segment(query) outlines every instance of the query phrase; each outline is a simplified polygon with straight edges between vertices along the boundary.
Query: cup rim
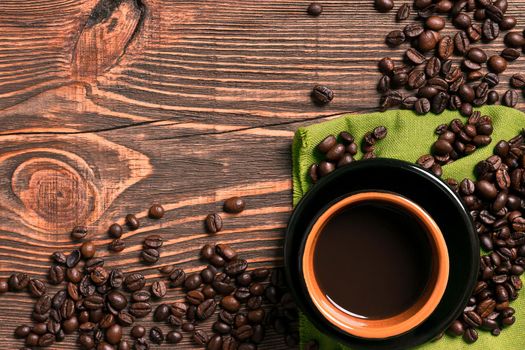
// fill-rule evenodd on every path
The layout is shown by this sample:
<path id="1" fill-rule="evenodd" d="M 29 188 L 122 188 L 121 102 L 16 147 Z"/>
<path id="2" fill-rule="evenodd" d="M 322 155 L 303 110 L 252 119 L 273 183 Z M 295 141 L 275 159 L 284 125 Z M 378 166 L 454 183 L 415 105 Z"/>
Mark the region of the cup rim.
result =
<path id="1" fill-rule="evenodd" d="M 375 191 L 367 191 L 351 194 L 328 206 L 315 220 L 309 231 L 304 246 L 302 258 L 302 272 L 307 291 L 314 305 L 324 318 L 337 328 L 350 335 L 368 339 L 385 339 L 403 334 L 415 328 L 427 319 L 437 307 L 446 290 L 449 274 L 449 259 L 447 246 L 440 228 L 428 213 L 421 207 L 407 198 L 398 194 Z M 433 260 L 431 275 L 424 292 L 412 306 L 400 314 L 384 319 L 362 319 L 344 312 L 337 308 L 322 292 L 314 274 L 314 247 L 325 224 L 337 213 L 350 205 L 365 201 L 382 201 L 402 207 L 419 219 L 426 228 L 432 250 Z"/>

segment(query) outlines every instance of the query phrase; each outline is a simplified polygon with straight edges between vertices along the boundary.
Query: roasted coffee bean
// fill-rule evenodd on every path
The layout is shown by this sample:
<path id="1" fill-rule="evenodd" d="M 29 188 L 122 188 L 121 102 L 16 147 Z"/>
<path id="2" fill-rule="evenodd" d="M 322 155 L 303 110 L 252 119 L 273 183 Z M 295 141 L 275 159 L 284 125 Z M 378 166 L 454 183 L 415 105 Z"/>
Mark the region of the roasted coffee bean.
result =
<path id="1" fill-rule="evenodd" d="M 72 239 L 76 240 L 80 240 L 85 238 L 86 237 L 88 232 L 88 228 L 85 226 L 77 226 L 71 231 L 71 235 Z"/>
<path id="2" fill-rule="evenodd" d="M 391 74 L 395 67 L 395 65 L 393 61 L 390 57 L 385 57 L 380 60 L 378 64 L 378 67 L 381 73 L 389 75 L 387 74 Z M 335 143 L 335 136 L 334 138 L 334 145 Z"/>
<path id="3" fill-rule="evenodd" d="M 141 289 L 145 286 L 145 279 L 143 275 L 139 273 L 133 273 L 128 275 L 127 275 L 125 279 L 124 280 L 124 284 L 127 289 L 132 292 L 137 291 Z"/>
<path id="4" fill-rule="evenodd" d="M 106 341 L 110 344 L 115 345 L 119 343 L 122 339 L 122 328 L 119 324 L 114 324 L 106 330 Z"/>
<path id="5" fill-rule="evenodd" d="M 431 16 L 426 19 L 425 24 L 427 28 L 435 31 L 439 31 L 443 29 L 445 26 L 445 19 L 439 16 Z"/>
<path id="6" fill-rule="evenodd" d="M 205 222 L 206 228 L 209 233 L 216 233 L 222 230 L 223 225 L 223 221 L 221 216 L 216 213 L 212 213 L 214 214 L 210 214 L 206 217 Z"/>
<path id="7" fill-rule="evenodd" d="M 257 324 L 261 323 L 264 319 L 265 317 L 265 313 L 264 309 L 260 308 L 261 309 L 250 310 L 247 315 L 248 321 L 253 324 Z"/>
<path id="8" fill-rule="evenodd" d="M 481 318 L 476 312 L 472 311 L 468 311 L 464 313 L 463 314 L 463 321 L 468 325 L 472 327 L 480 327 L 482 323 L 482 319 Z"/>
<path id="9" fill-rule="evenodd" d="M 224 202 L 223 210 L 229 213 L 238 213 L 242 212 L 245 208 L 245 200 L 239 197 L 232 197 L 228 199 Z"/>
<path id="10" fill-rule="evenodd" d="M 132 214 L 128 214 L 127 216 L 126 214 L 125 220 L 126 224 L 130 230 L 135 230 L 139 228 L 140 226 L 140 222 L 138 218 L 134 215 Z"/>
<path id="11" fill-rule="evenodd" d="M 412 39 L 416 38 L 421 34 L 425 31 L 424 30 L 423 26 L 418 23 L 412 23 L 404 27 L 403 34 L 404 34 L 406 38 Z"/>
<path id="12" fill-rule="evenodd" d="M 391 11 L 394 6 L 394 1 L 392 0 L 374 0 L 375 7 L 378 12 L 380 12 L 385 13 Z"/>
<path id="13" fill-rule="evenodd" d="M 521 88 L 525 87 L 525 74 L 517 73 L 511 77 L 510 82 L 511 86 L 515 88 Z"/>
<path id="14" fill-rule="evenodd" d="M 36 279 L 30 279 L 28 283 L 28 287 L 30 294 L 34 297 L 41 297 L 46 293 L 47 289 L 46 284 L 42 280 Z"/>
<path id="15" fill-rule="evenodd" d="M 148 350 L 150 349 L 150 345 L 149 344 L 145 338 L 139 338 L 135 340 L 134 347 L 135 350 Z"/>
<path id="16" fill-rule="evenodd" d="M 185 272 L 181 269 L 175 269 L 169 277 L 171 286 L 174 287 L 178 287 L 182 286 L 185 282 L 186 278 L 186 276 Z"/>
<path id="17" fill-rule="evenodd" d="M 487 18 L 483 23 L 482 27 L 482 31 L 483 35 L 486 40 L 491 41 L 495 40 L 499 35 L 500 31 L 499 25 L 490 19 Z"/>
<path id="18" fill-rule="evenodd" d="M 135 338 L 135 339 L 144 337 L 146 332 L 146 330 L 143 326 L 139 325 L 137 325 L 132 328 L 130 333 L 131 337 Z"/>
<path id="19" fill-rule="evenodd" d="M 482 79 L 484 75 L 483 72 L 479 71 L 472 71 L 467 74 L 467 80 L 468 82 L 477 81 Z"/>
<path id="20" fill-rule="evenodd" d="M 427 52 L 434 49 L 437 45 L 437 37 L 434 31 L 430 30 L 425 30 L 418 38 L 418 46 L 421 51 L 426 52 Z"/>
<path id="21" fill-rule="evenodd" d="M 197 329 L 193 332 L 192 339 L 196 344 L 201 346 L 206 345 L 209 339 L 209 337 L 207 333 L 203 330 L 201 329 Z"/>
<path id="22" fill-rule="evenodd" d="M 514 107 L 517 105 L 519 96 L 518 97 L 518 93 L 514 90 L 507 90 L 504 94 L 501 101 L 503 105 L 510 107 Z"/>
<path id="23" fill-rule="evenodd" d="M 125 244 L 123 240 L 119 239 L 115 239 L 109 244 L 108 248 L 110 251 L 117 252 L 122 252 L 125 248 Z"/>
<path id="24" fill-rule="evenodd" d="M 111 306 L 115 309 L 120 311 L 120 310 L 124 309 L 127 305 L 127 299 L 124 294 L 118 291 L 111 291 L 107 296 L 107 300 Z"/>
<path id="25" fill-rule="evenodd" d="M 251 297 L 251 292 L 250 294 L 249 288 L 245 287 L 238 287 L 235 292 L 234 294 L 235 298 L 242 302 L 246 301 L 247 299 Z"/>
<path id="26" fill-rule="evenodd" d="M 167 288 L 165 282 L 161 281 L 156 281 L 154 282 L 153 282 L 150 289 L 151 289 L 151 293 L 154 297 L 158 298 L 162 298 L 166 295 L 167 291 Z"/>
<path id="27" fill-rule="evenodd" d="M 165 265 L 167 266 L 163 266 L 158 269 L 159 272 L 164 275 L 171 275 L 175 269 L 176 268 L 175 265 Z"/>
<path id="28" fill-rule="evenodd" d="M 462 336 L 465 330 L 464 326 L 462 322 L 458 320 L 456 320 L 451 324 L 447 330 L 447 333 L 454 336 Z"/>
<path id="29" fill-rule="evenodd" d="M 86 259 L 90 259 L 94 257 L 96 253 L 96 247 L 94 243 L 90 241 L 85 241 L 81 246 L 80 250 L 82 257 Z"/>
<path id="30" fill-rule="evenodd" d="M 512 48 L 506 48 L 501 52 L 500 56 L 502 57 L 506 60 L 510 62 L 510 61 L 514 61 L 519 58 L 521 54 L 519 50 Z"/>
<path id="31" fill-rule="evenodd" d="M 9 277 L 8 284 L 10 290 L 16 292 L 26 289 L 29 284 L 30 279 L 28 275 L 24 273 L 14 273 Z"/>
<path id="32" fill-rule="evenodd" d="M 159 261 L 160 257 L 160 253 L 157 249 L 149 248 L 148 249 L 144 249 L 141 253 L 141 257 L 143 261 L 149 264 L 153 264 Z"/>
<path id="33" fill-rule="evenodd" d="M 333 100 L 334 96 L 334 92 L 329 88 L 325 86 L 320 85 L 316 85 L 313 89 L 311 95 L 313 100 L 316 104 L 323 105 L 327 104 Z"/>
<path id="34" fill-rule="evenodd" d="M 91 279 L 95 285 L 102 285 L 106 283 L 109 277 L 109 272 L 108 274 L 107 270 L 102 267 L 98 266 L 92 271 L 90 275 Z"/>
<path id="35" fill-rule="evenodd" d="M 155 204 L 151 206 L 148 212 L 149 217 L 153 219 L 161 219 L 164 215 L 165 212 L 163 207 L 159 204 Z"/>
<path id="36" fill-rule="evenodd" d="M 504 40 L 505 44 L 509 47 L 514 48 L 520 48 L 525 45 L 525 39 L 521 33 L 517 32 L 510 32 L 505 35 Z"/>
<path id="37" fill-rule="evenodd" d="M 449 96 L 447 93 L 443 92 L 439 92 L 432 100 L 431 109 L 433 113 L 438 114 L 442 113 L 447 107 L 449 102 Z"/>
<path id="38" fill-rule="evenodd" d="M 453 18 L 452 22 L 457 28 L 462 29 L 466 29 L 470 27 L 472 23 L 472 20 L 470 16 L 463 12 L 458 14 Z M 444 19 L 440 17 L 437 17 L 443 21 L 443 25 L 441 29 L 444 27 L 445 23 Z"/>
<path id="39" fill-rule="evenodd" d="M 54 265 L 49 269 L 48 278 L 50 283 L 55 285 L 59 284 L 63 282 L 65 278 L 65 270 L 62 266 L 58 265 Z"/>
<path id="40" fill-rule="evenodd" d="M 227 311 L 233 313 L 237 312 L 240 308 L 240 304 L 239 301 L 233 296 L 229 295 L 224 297 L 223 297 L 220 302 L 221 307 Z"/>
<path id="41" fill-rule="evenodd" d="M 26 325 L 20 325 L 22 326 L 18 326 L 15 330 L 15 337 L 20 339 L 23 338 L 24 338 L 29 335 L 31 331 L 31 327 L 30 327 Z"/>
<path id="42" fill-rule="evenodd" d="M 408 4 L 402 4 L 399 8 L 396 15 L 396 20 L 398 21 L 402 21 L 408 19 L 410 15 L 411 9 L 410 5 Z"/>
<path id="43" fill-rule="evenodd" d="M 159 235 L 151 235 L 147 237 L 146 238 L 143 243 L 144 248 L 156 249 L 160 249 L 163 245 L 163 240 L 161 236 Z"/>
<path id="44" fill-rule="evenodd" d="M 201 277 L 203 283 L 208 284 L 212 282 L 215 276 L 216 272 L 215 268 L 213 266 L 209 266 L 201 271 L 200 273 Z"/>
<path id="45" fill-rule="evenodd" d="M 472 24 L 471 26 L 467 28 L 467 34 L 471 42 L 478 42 L 482 37 L 482 27 L 478 24 Z"/>
<path id="46" fill-rule="evenodd" d="M 313 2 L 308 6 L 307 11 L 307 13 L 311 16 L 316 17 L 320 15 L 321 15 L 323 8 L 321 4 L 317 2 Z"/>
<path id="47" fill-rule="evenodd" d="M 66 257 L 64 253 L 60 252 L 55 252 L 51 255 L 51 259 L 56 263 L 60 265 L 65 265 L 66 261 Z"/>
<path id="48" fill-rule="evenodd" d="M 386 42 L 389 46 L 393 47 L 401 45 L 405 40 L 406 38 L 404 32 L 399 30 L 394 30 L 387 34 L 386 38 Z"/>
<path id="49" fill-rule="evenodd" d="M 105 262 L 104 261 L 102 258 L 92 258 L 87 261 L 86 262 L 85 266 L 85 270 L 90 273 L 94 271 L 95 269 L 99 267 L 103 267 Z"/>
<path id="50" fill-rule="evenodd" d="M 197 305 L 201 304 L 204 300 L 205 298 L 202 292 L 198 290 L 190 290 L 186 295 L 186 299 L 190 304 Z"/>
<path id="51" fill-rule="evenodd" d="M 488 92 L 487 97 L 487 104 L 492 105 L 498 102 L 499 100 L 499 95 L 497 91 L 492 90 Z"/>
<path id="52" fill-rule="evenodd" d="M 220 321 L 218 321 L 214 323 L 212 328 L 213 328 L 214 331 L 220 334 L 228 334 L 230 333 L 232 329 L 230 325 L 230 324 Z"/>
<path id="53" fill-rule="evenodd" d="M 468 328 L 463 335 L 463 338 L 465 342 L 469 343 L 473 343 L 478 340 L 478 335 L 477 331 L 473 328 Z"/>
<path id="54" fill-rule="evenodd" d="M 441 61 L 436 57 L 431 57 L 427 62 L 425 68 L 425 74 L 430 78 L 436 77 L 439 73 L 441 69 Z M 448 84 L 445 88 L 446 89 L 448 88 Z"/>
<path id="55" fill-rule="evenodd" d="M 155 326 L 150 329 L 149 337 L 152 342 L 159 345 L 164 341 L 164 335 L 162 331 L 159 327 L 158 327 Z"/>
<path id="56" fill-rule="evenodd" d="M 463 31 L 458 31 L 454 37 L 454 43 L 456 51 L 462 55 L 464 55 L 469 51 L 470 47 L 470 41 L 467 34 Z"/>
<path id="57" fill-rule="evenodd" d="M 207 319 L 213 315 L 216 309 L 217 305 L 217 303 L 212 299 L 208 299 L 199 304 L 196 312 L 198 319 L 203 320 Z"/>
<path id="58" fill-rule="evenodd" d="M 414 106 L 415 112 L 420 115 L 421 115 L 425 114 L 429 112 L 431 107 L 430 101 L 426 98 L 423 97 L 423 98 L 418 99 Z"/>
<path id="59" fill-rule="evenodd" d="M 248 265 L 247 261 L 243 259 L 235 259 L 230 261 L 225 265 L 224 270 L 225 273 L 232 276 L 237 275 L 245 271 Z"/>
<path id="60" fill-rule="evenodd" d="M 177 344 L 181 342 L 183 338 L 182 334 L 179 332 L 175 331 L 171 331 L 167 333 L 166 337 L 166 341 L 171 344 Z"/>
<path id="61" fill-rule="evenodd" d="M 48 295 L 42 295 L 36 302 L 34 306 L 34 309 L 35 313 L 42 315 L 48 313 L 51 308 L 52 304 L 52 300 L 50 296 Z"/>
<path id="62" fill-rule="evenodd" d="M 489 58 L 489 59 L 487 64 L 489 68 L 493 72 L 497 74 L 501 73 L 506 70 L 507 66 L 507 61 L 502 57 L 498 55 L 494 55 Z"/>
<path id="63" fill-rule="evenodd" d="M 135 302 L 137 303 L 132 303 L 129 308 L 129 312 L 134 316 L 137 318 L 142 318 L 148 315 L 151 311 L 151 305 L 147 302 Z M 169 313 L 169 309 L 168 307 L 168 311 Z"/>
<path id="64" fill-rule="evenodd" d="M 199 273 L 195 273 L 190 275 L 185 279 L 184 283 L 184 287 L 189 291 L 194 290 L 200 287 L 201 283 L 202 283 L 202 279 Z"/>
<path id="65" fill-rule="evenodd" d="M 318 144 L 317 147 L 319 151 L 325 154 L 333 147 L 337 144 L 337 141 L 335 136 L 333 135 L 329 135 Z"/>
<path id="66" fill-rule="evenodd" d="M 448 59 L 453 53 L 454 49 L 454 42 L 451 37 L 447 35 L 448 36 L 441 37 L 443 38 L 439 41 L 438 46 L 437 53 L 439 57 L 440 58 L 444 60 Z"/>
<path id="67" fill-rule="evenodd" d="M 238 348 L 238 344 L 236 340 L 233 337 L 229 336 L 225 336 L 224 338 L 223 336 L 223 341 L 222 350 L 237 350 Z"/>
<path id="68" fill-rule="evenodd" d="M 122 226 L 116 223 L 114 223 L 109 227 L 108 231 L 109 235 L 114 238 L 121 238 L 123 231 Z"/>
<path id="69" fill-rule="evenodd" d="M 235 259 L 237 256 L 237 252 L 232 248 L 228 245 L 224 244 L 216 244 L 215 249 L 216 253 L 220 255 L 220 256 L 229 261 Z"/>
<path id="70" fill-rule="evenodd" d="M 131 325 L 135 322 L 135 320 L 134 316 L 130 314 L 131 313 L 124 311 L 122 311 L 117 314 L 117 322 L 123 326 L 127 327 Z"/>
<path id="71" fill-rule="evenodd" d="M 109 279 L 109 283 L 112 288 L 117 289 L 121 287 L 123 283 L 124 279 L 124 275 L 120 269 L 115 269 L 110 272 Z"/>
<path id="72" fill-rule="evenodd" d="M 425 55 L 413 48 L 409 48 L 405 53 L 406 57 L 409 61 L 415 65 L 419 65 L 425 62 L 427 60 L 426 59 Z"/>
<path id="73" fill-rule="evenodd" d="M 418 11 L 418 16 L 423 19 L 426 19 L 433 15 L 433 14 L 435 11 L 436 5 L 434 4 L 432 4 Z"/>
<path id="74" fill-rule="evenodd" d="M 246 324 L 241 326 L 234 330 L 233 334 L 238 340 L 243 341 L 244 341 L 250 338 L 253 334 L 253 329 L 251 325 Z"/>

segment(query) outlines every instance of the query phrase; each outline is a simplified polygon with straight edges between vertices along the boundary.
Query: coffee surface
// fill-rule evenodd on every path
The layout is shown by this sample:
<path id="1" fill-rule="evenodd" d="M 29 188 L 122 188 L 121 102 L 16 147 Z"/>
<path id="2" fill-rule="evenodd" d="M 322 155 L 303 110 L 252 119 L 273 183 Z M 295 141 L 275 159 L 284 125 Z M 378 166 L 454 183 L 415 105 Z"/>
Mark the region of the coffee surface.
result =
<path id="1" fill-rule="evenodd" d="M 414 304 L 424 291 L 429 279 L 432 265 L 431 258 L 431 249 L 425 228 L 416 217 L 396 206 L 378 201 L 357 204 L 344 209 L 329 220 L 321 232 L 315 247 L 314 262 L 314 273 L 323 292 L 340 309 L 355 316 L 368 319 L 383 319 L 399 314 Z"/>

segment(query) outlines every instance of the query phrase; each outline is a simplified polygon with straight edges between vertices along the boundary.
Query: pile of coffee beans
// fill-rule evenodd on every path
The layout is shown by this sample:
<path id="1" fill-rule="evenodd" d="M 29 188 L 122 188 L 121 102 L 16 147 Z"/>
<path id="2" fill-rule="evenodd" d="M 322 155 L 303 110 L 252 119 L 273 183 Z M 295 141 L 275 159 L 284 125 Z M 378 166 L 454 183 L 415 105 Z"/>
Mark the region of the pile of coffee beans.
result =
<path id="1" fill-rule="evenodd" d="M 249 263 L 227 244 L 207 244 L 201 249 L 200 257 L 210 264 L 198 272 L 189 274 L 173 265 L 163 266 L 159 270 L 167 280 L 155 280 L 147 287 L 148 282 L 142 273 L 124 274 L 120 269 L 108 269 L 103 258 L 97 257 L 96 245 L 91 241 L 86 241 L 69 253 L 56 252 L 51 255 L 53 263 L 49 270 L 48 283 L 66 286 L 51 294 L 45 281 L 31 278 L 26 273 L 15 273 L 7 279 L 0 279 L 0 293 L 27 291 L 36 299 L 31 317 L 34 323 L 30 325 L 19 325 L 14 332 L 15 337 L 24 340 L 24 350 L 40 347 L 48 347 L 65 339 L 67 335 L 76 334 L 80 349 L 115 350 L 149 350 L 152 344 L 176 344 L 182 341 L 185 333 L 196 344 L 211 350 L 228 349 L 255 350 L 265 337 L 266 331 L 270 327 L 283 336 L 285 343 L 295 348 L 299 340 L 297 329 L 298 312 L 291 296 L 286 289 L 283 272 L 279 269 L 271 270 L 263 268 L 249 270 Z M 153 264 L 158 262 L 163 241 L 160 235 L 150 235 L 144 239 L 141 257 L 144 263 Z M 224 210 L 229 213 L 239 213 L 245 209 L 245 200 L 237 196 L 224 201 Z M 165 297 L 170 287 L 184 290 L 184 299 L 170 304 L 161 303 L 155 307 L 154 303 Z M 114 240 L 108 248 L 115 252 L 122 251 L 114 248 L 121 239 L 123 228 L 115 222 L 107 231 Z M 153 313 L 153 321 L 171 327 L 166 333 L 161 326 L 153 326 L 149 331 L 138 321 Z M 148 212 L 150 218 L 161 219 L 165 210 L 159 205 L 153 205 Z M 87 228 L 78 225 L 72 232 L 75 240 L 87 237 Z M 126 216 L 126 222 L 129 229 L 138 229 L 139 220 L 131 214 Z M 202 323 L 215 315 L 217 318 L 210 329 L 205 329 Z M 130 327 L 130 339 L 125 339 L 125 329 Z"/>
<path id="2" fill-rule="evenodd" d="M 422 156 L 417 160 L 417 164 L 439 176 L 443 175 L 441 166 L 448 164 L 460 158 L 470 155 L 478 148 L 490 144 L 492 140 L 490 136 L 493 132 L 492 119 L 488 116 L 482 116 L 479 111 L 475 111 L 464 124 L 460 119 L 453 119 L 449 124 L 442 124 L 437 127 L 435 132 L 439 135 L 438 139 L 431 147 L 431 154 L 427 154 Z"/>
<path id="3" fill-rule="evenodd" d="M 482 47 L 484 42 L 490 42 L 501 36 L 499 32 L 513 29 L 517 23 L 516 18 L 505 15 L 508 5 L 507 0 L 469 0 L 415 0 L 413 5 L 418 21 L 408 24 L 402 28 L 388 33 L 385 40 L 388 46 L 395 47 L 408 43 L 411 47 L 405 51 L 404 63 L 396 64 L 389 56 L 379 60 L 379 69 L 383 75 L 380 79 L 377 87 L 382 96 L 380 100 L 380 106 L 383 110 L 394 107 L 413 109 L 419 114 L 425 114 L 431 111 L 438 114 L 447 109 L 460 111 L 462 115 L 469 117 L 472 113 L 473 107 L 497 103 L 500 99 L 498 92 L 492 89 L 500 83 L 498 75 L 507 69 L 508 63 L 521 57 L 520 49 L 525 46 L 525 38 L 521 32 L 510 31 L 502 38 L 507 48 L 497 54 L 487 53 Z M 518 93 L 514 90 L 507 90 L 501 98 L 501 103 L 514 108 L 518 101 Z M 397 10 L 396 19 L 399 23 L 409 18 L 412 12 L 412 6 L 404 4 Z M 392 9 L 393 1 L 376 0 L 375 5 L 380 12 L 386 12 Z M 441 34 L 448 20 L 458 31 L 449 35 Z M 518 88 L 523 87 L 521 75 L 511 79 L 511 86 Z M 404 96 L 398 89 L 403 88 L 414 92 Z M 484 72 L 485 66 L 490 72 Z"/>
<path id="4" fill-rule="evenodd" d="M 148 264 L 154 264 L 158 262 L 160 258 L 160 249 L 163 244 L 163 240 L 161 236 L 157 235 L 151 235 L 146 238 L 143 243 L 143 249 L 141 255 L 143 261 Z"/>
<path id="5" fill-rule="evenodd" d="M 452 324 L 447 331 L 450 335 L 463 337 L 466 342 L 473 343 L 478 339 L 478 330 L 490 331 L 496 337 L 502 330 L 515 322 L 515 311 L 509 303 L 517 299 L 522 286 L 521 276 L 525 268 L 525 139 L 522 133 L 509 141 L 499 141 L 495 147 L 493 155 L 476 165 L 477 180 L 464 179 L 460 183 L 448 181 L 462 198 L 470 211 L 481 246 L 488 254 L 481 257 L 478 281 L 467 307 L 461 317 Z"/>
<path id="6" fill-rule="evenodd" d="M 323 154 L 326 159 L 317 164 L 313 163 L 309 169 L 309 175 L 312 183 L 316 183 L 318 179 L 329 174 L 335 170 L 353 162 L 358 150 L 358 146 L 355 141 L 354 136 L 343 130 L 337 139 L 333 134 L 328 136 L 317 145 L 317 150 Z M 362 159 L 376 158 L 375 149 L 376 142 L 383 139 L 387 136 L 387 128 L 383 126 L 378 126 L 371 131 L 366 133 L 363 138 L 361 144 L 363 155 Z"/>

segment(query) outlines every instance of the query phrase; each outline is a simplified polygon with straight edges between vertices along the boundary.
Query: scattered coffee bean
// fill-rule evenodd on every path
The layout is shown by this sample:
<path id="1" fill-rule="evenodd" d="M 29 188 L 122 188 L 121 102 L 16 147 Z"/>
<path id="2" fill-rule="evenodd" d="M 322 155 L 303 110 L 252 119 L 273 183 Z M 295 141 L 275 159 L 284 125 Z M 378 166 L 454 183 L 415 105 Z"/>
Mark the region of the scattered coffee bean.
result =
<path id="1" fill-rule="evenodd" d="M 239 197 L 231 197 L 224 202 L 223 208 L 225 212 L 232 213 L 238 213 L 242 212 L 245 208 L 245 200 Z"/>
<path id="2" fill-rule="evenodd" d="M 86 226 L 76 226 L 72 231 L 71 233 L 71 237 L 75 240 L 79 240 L 83 239 L 87 236 L 88 230 Z"/>
<path id="3" fill-rule="evenodd" d="M 392 0 L 375 0 L 375 7 L 377 11 L 384 13 L 388 12 L 393 9 L 394 5 L 394 1 Z"/>
<path id="4" fill-rule="evenodd" d="M 208 215 L 205 220 L 205 224 L 208 232 L 211 233 L 216 233 L 222 230 L 223 225 L 223 221 L 221 216 L 217 213 L 213 213 Z"/>
<path id="5" fill-rule="evenodd" d="M 312 16 L 316 17 L 322 14 L 323 8 L 321 4 L 317 2 L 313 2 L 308 6 L 307 11 L 307 13 Z"/>
<path id="6" fill-rule="evenodd" d="M 330 103 L 333 99 L 334 98 L 334 94 L 332 90 L 325 86 L 318 85 L 313 88 L 311 95 L 314 102 L 318 104 L 323 105 Z"/>
<path id="7" fill-rule="evenodd" d="M 126 215 L 125 220 L 126 224 L 130 230 L 135 230 L 139 228 L 140 227 L 140 223 L 138 219 L 135 215 L 131 214 L 127 214 L 129 215 Z"/>
<path id="8" fill-rule="evenodd" d="M 148 212 L 149 217 L 153 219 L 161 219 L 164 215 L 165 212 L 163 207 L 159 204 L 155 204 L 151 206 Z"/>
<path id="9" fill-rule="evenodd" d="M 122 226 L 116 223 L 115 223 L 111 225 L 108 230 L 109 235 L 114 238 L 119 238 L 122 236 L 123 232 Z"/>

